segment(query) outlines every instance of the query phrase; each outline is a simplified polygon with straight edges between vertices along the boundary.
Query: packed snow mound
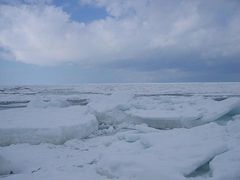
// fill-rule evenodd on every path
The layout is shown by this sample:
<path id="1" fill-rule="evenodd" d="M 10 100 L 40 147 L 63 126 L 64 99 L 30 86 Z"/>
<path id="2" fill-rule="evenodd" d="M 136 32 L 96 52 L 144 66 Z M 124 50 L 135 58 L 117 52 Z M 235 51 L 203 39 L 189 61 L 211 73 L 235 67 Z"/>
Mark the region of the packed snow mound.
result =
<path id="1" fill-rule="evenodd" d="M 0 130 L 0 145 L 3 146 L 19 143 L 28 143 L 33 144 L 46 143 L 61 144 L 70 139 L 77 138 L 83 138 L 88 136 L 98 128 L 98 123 L 94 115 L 89 114 L 86 109 L 77 107 L 70 107 L 66 108 L 60 108 L 38 109 L 30 108 L 14 110 L 6 110 L 0 112 L 1 119 L 0 120 L 1 125 Z"/>
<path id="2" fill-rule="evenodd" d="M 107 110 L 102 112 L 96 112 L 96 116 L 99 122 L 105 124 L 113 125 L 117 125 L 123 123 L 128 123 L 139 124 L 144 123 L 151 127 L 160 129 L 179 128 L 186 127 L 184 128 L 189 128 L 200 125 L 215 121 L 229 113 L 233 112 L 240 107 L 240 98 L 231 98 L 220 101 L 216 101 L 212 99 L 208 99 L 201 97 L 197 97 L 188 99 L 180 97 L 181 98 L 172 98 L 168 97 L 153 99 L 149 98 L 144 98 L 136 99 L 132 100 L 129 104 L 125 104 L 119 105 L 112 109 Z"/>

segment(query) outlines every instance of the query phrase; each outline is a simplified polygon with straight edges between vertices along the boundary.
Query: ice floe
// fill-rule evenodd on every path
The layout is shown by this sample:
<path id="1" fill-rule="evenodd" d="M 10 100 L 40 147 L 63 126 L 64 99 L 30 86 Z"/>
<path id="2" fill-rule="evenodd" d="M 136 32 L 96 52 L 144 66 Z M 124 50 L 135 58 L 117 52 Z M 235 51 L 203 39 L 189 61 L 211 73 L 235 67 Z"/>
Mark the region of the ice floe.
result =
<path id="1" fill-rule="evenodd" d="M 0 130 L 0 145 L 3 146 L 19 143 L 28 143 L 33 144 L 46 143 L 61 144 L 70 139 L 77 138 L 83 138 L 88 136 L 98 128 L 98 124 L 96 119 L 94 115 L 89 114 L 86 110 L 78 107 L 69 107 L 67 108 L 61 108 L 63 109 L 55 108 L 45 109 L 37 108 L 22 109 L 1 111 L 0 114 L 1 117 L 0 122 L 1 123 Z"/>
<path id="2" fill-rule="evenodd" d="M 72 86 L 64 86 L 4 87 L 0 88 L 0 178 L 7 180 L 66 180 L 93 179 L 104 180 L 108 179 L 131 180 L 170 180 L 175 179 L 179 180 L 196 179 L 223 180 L 227 179 L 232 180 L 240 179 L 240 106 L 239 102 L 240 83 L 194 83 L 192 84 L 112 84 Z"/>
<path id="3" fill-rule="evenodd" d="M 124 122 L 137 124 L 144 123 L 152 127 L 160 129 L 179 128 L 185 127 L 189 128 L 200 125 L 215 121 L 231 112 L 240 107 L 240 102 L 239 98 L 229 98 L 222 101 L 215 101 L 212 99 L 198 98 L 192 98 L 191 99 L 181 98 L 181 101 L 171 98 L 165 99 L 149 100 L 133 100 L 127 104 L 118 105 L 111 109 L 104 111 L 96 112 L 96 116 L 98 120 L 102 123 L 110 124 L 111 125 L 115 124 L 116 125 Z"/>

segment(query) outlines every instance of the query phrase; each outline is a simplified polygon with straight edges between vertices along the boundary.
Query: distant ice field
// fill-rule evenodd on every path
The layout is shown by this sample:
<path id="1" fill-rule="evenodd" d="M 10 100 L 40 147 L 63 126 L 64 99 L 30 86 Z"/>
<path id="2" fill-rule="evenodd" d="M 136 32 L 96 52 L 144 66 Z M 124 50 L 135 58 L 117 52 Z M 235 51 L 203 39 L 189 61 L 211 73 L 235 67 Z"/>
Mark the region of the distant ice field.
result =
<path id="1" fill-rule="evenodd" d="M 143 179 L 152 180 L 167 179 L 240 179 L 240 83 L 172 83 L 168 84 L 93 84 L 61 86 L 0 86 L 0 178 L 5 179 L 27 180 L 34 179 L 73 179 Z"/>

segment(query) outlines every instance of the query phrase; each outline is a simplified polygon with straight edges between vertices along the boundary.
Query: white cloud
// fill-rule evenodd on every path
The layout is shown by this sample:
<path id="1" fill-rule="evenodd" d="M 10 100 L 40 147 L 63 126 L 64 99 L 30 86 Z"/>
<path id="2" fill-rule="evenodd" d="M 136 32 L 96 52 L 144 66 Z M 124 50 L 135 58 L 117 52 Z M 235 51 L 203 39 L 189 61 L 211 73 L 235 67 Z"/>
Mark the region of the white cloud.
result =
<path id="1" fill-rule="evenodd" d="M 240 53 L 240 40 L 239 36 L 240 32 L 239 25 L 240 13 L 236 10 L 236 6 L 240 6 L 238 2 L 234 0 L 229 1 L 223 0 L 218 1 L 214 0 L 210 3 L 216 6 L 226 7 L 228 11 L 235 12 L 225 17 L 220 10 L 214 10 L 214 12 L 210 12 L 205 8 L 209 5 L 207 0 L 199 1 L 177 0 L 173 1 L 157 0 L 134 0 L 130 1 L 120 0 L 81 0 L 81 4 L 88 4 L 102 7 L 106 9 L 110 15 L 104 19 L 99 19 L 87 24 L 70 20 L 70 15 L 63 11 L 61 7 L 57 7 L 48 3 L 46 4 L 33 3 L 13 5 L 0 5 L 0 47 L 5 49 L 13 54 L 17 61 L 34 64 L 45 65 L 56 64 L 66 62 L 75 62 L 85 65 L 92 65 L 97 63 L 117 61 L 123 59 L 141 59 L 142 56 L 149 57 L 153 56 L 159 52 L 168 52 L 169 55 L 174 54 L 179 54 L 187 52 L 194 52 L 203 58 L 229 56 Z M 227 21 L 223 22 L 217 18 L 221 15 Z"/>

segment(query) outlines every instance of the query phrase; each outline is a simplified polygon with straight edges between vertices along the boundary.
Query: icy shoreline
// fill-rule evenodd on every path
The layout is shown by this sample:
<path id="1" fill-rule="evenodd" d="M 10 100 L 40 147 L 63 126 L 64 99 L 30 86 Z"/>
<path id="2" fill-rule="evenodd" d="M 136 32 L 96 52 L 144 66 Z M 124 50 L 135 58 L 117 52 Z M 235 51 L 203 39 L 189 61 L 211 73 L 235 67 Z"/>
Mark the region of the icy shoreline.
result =
<path id="1" fill-rule="evenodd" d="M 123 85 L 119 84 L 46 87 L 39 86 L 5 87 L 0 88 L 0 177 L 7 180 L 48 179 L 68 179 L 72 180 L 83 179 L 149 179 L 153 180 L 166 179 L 240 179 L 239 167 L 240 163 L 240 83 L 195 83 L 193 84 L 131 84 Z"/>

